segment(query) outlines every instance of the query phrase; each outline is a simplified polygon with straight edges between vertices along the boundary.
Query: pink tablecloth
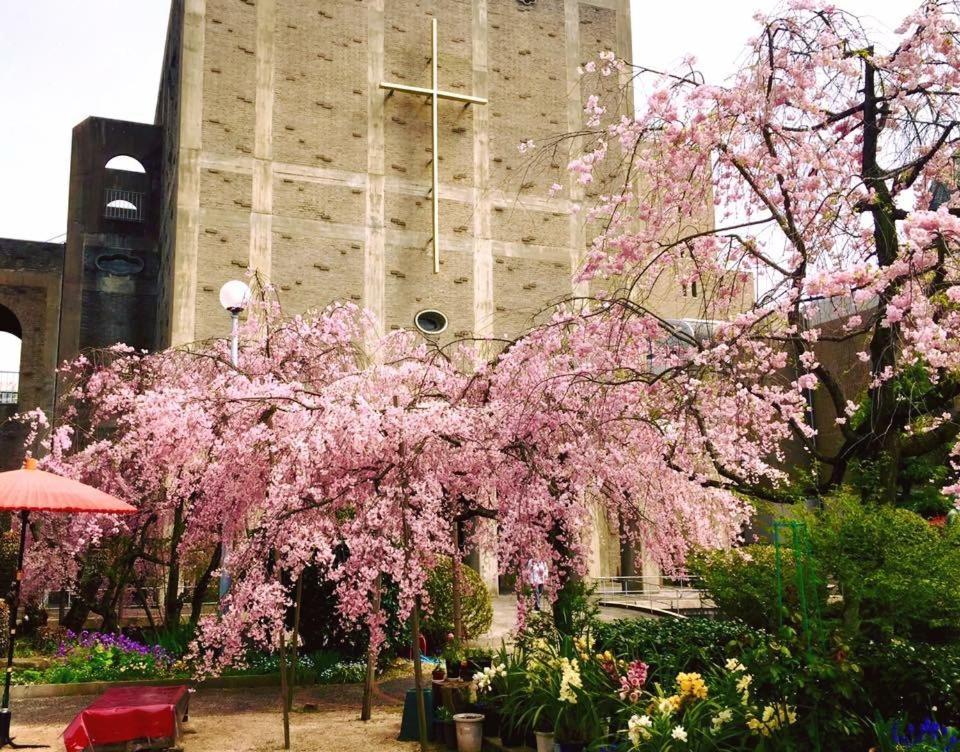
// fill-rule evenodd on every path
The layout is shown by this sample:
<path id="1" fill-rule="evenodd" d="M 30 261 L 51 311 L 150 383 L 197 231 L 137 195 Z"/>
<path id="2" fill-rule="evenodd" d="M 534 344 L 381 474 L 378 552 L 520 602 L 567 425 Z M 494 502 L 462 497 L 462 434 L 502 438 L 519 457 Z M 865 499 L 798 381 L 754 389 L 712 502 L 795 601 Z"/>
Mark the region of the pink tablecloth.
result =
<path id="1" fill-rule="evenodd" d="M 180 721 L 186 719 L 189 698 L 187 686 L 151 687 L 113 687 L 77 715 L 64 732 L 64 741 L 67 752 L 86 752 L 111 745 L 135 741 L 168 741 L 170 746 L 174 746 L 180 738 Z"/>

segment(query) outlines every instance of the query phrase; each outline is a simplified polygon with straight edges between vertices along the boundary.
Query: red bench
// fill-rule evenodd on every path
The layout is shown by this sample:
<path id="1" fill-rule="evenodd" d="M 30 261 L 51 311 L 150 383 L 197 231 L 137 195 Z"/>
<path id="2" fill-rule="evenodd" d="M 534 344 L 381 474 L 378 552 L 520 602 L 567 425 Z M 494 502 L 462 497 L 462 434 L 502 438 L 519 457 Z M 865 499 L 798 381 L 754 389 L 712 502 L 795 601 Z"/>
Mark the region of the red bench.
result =
<path id="1" fill-rule="evenodd" d="M 77 715 L 63 733 L 66 752 L 110 752 L 114 750 L 143 749 L 165 749 L 177 746 L 182 734 L 182 723 L 188 719 L 189 693 L 187 686 L 151 687 L 147 685 L 111 688 Z"/>

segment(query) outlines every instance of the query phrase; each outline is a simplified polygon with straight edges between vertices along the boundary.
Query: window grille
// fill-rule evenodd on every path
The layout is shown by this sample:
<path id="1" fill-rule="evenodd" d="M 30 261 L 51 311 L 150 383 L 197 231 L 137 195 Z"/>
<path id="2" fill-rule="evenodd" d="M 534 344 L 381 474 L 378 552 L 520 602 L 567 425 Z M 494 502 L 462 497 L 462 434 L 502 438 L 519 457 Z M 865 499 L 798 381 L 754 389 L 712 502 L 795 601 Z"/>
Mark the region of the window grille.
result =
<path id="1" fill-rule="evenodd" d="M 15 405 L 18 403 L 19 381 L 19 372 L 0 371 L 0 404 L 5 405 Z"/>
<path id="2" fill-rule="evenodd" d="M 103 215 L 107 218 L 138 222 L 144 218 L 142 209 L 144 194 L 140 192 L 116 189 L 107 189 L 105 193 L 105 211 Z"/>

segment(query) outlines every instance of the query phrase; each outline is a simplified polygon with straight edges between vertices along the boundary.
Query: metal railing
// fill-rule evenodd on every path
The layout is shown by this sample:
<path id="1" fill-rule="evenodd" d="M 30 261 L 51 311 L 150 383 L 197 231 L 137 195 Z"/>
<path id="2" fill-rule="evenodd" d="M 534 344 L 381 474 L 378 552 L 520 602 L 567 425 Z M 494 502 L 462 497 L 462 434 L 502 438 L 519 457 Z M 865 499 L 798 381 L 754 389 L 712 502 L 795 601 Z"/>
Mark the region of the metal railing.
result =
<path id="1" fill-rule="evenodd" d="M 626 607 L 657 612 L 686 613 L 704 613 L 713 610 L 713 605 L 701 590 L 698 578 L 690 576 L 667 577 L 658 575 L 605 577 L 592 578 L 591 582 L 595 587 L 595 595 L 601 604 Z"/>
<path id="2" fill-rule="evenodd" d="M 143 605 L 143 597 L 155 618 L 162 609 L 162 591 L 160 587 L 150 587 L 139 589 L 129 586 L 124 590 L 118 610 L 118 616 L 121 621 L 146 619 L 146 615 Z M 73 593 L 67 589 L 58 591 L 47 591 L 42 600 L 43 607 L 47 610 L 51 617 L 59 618 L 69 610 L 73 600 Z M 189 584 L 182 584 L 177 595 L 185 596 L 186 610 L 188 611 L 193 592 L 193 586 Z M 215 595 L 204 598 L 203 603 L 204 607 L 216 606 L 217 600 Z"/>
<path id="3" fill-rule="evenodd" d="M 143 220 L 143 206 L 144 194 L 141 192 L 117 189 L 106 189 L 105 194 L 105 202 L 104 216 L 107 218 L 138 222 Z"/>
<path id="4" fill-rule="evenodd" d="M 19 380 L 20 376 L 19 372 L 9 371 L 0 371 L 0 404 L 15 405 L 18 403 L 19 389 Z"/>

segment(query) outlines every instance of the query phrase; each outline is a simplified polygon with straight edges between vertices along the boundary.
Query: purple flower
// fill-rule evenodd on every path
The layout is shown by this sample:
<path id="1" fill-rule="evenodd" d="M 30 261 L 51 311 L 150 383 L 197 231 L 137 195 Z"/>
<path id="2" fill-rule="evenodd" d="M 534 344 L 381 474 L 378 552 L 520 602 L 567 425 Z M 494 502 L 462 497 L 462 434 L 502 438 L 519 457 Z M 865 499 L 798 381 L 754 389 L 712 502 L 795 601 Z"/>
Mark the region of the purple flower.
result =
<path id="1" fill-rule="evenodd" d="M 59 646 L 57 652 L 57 657 L 67 657 L 75 648 L 82 648 L 87 649 L 99 646 L 105 649 L 110 649 L 125 653 L 133 653 L 154 658 L 158 662 L 169 664 L 174 662 L 173 657 L 160 646 L 149 646 L 139 642 L 123 634 L 114 634 L 94 632 L 83 630 L 78 635 L 68 630 L 64 640 Z"/>

